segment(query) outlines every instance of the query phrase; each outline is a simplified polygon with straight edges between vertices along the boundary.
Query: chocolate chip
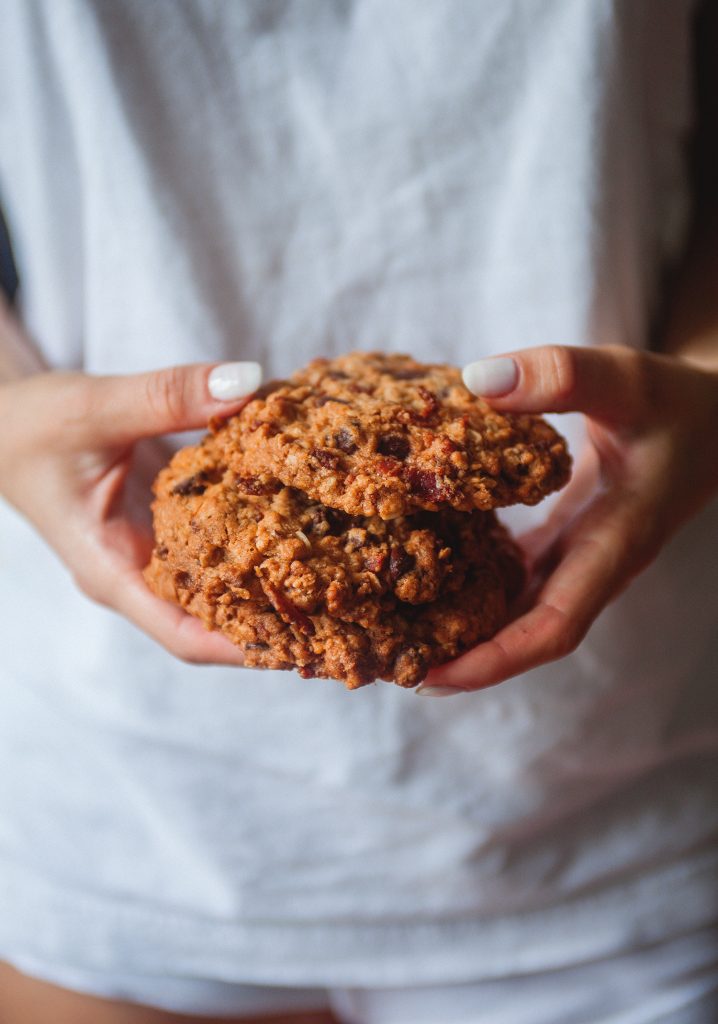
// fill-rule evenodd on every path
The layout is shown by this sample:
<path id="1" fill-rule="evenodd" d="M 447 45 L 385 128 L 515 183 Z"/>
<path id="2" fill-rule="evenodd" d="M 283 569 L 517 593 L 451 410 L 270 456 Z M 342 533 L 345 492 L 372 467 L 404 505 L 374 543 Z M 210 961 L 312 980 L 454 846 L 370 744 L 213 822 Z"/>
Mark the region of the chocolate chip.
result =
<path id="1" fill-rule="evenodd" d="M 236 489 L 243 494 L 252 495 L 269 495 L 275 493 L 279 489 L 280 485 L 273 480 L 263 481 L 259 477 L 243 476 L 236 476 L 233 482 Z"/>
<path id="2" fill-rule="evenodd" d="M 377 450 L 379 454 L 392 457 L 402 461 L 409 455 L 411 448 L 410 443 L 407 437 L 401 434 L 395 433 L 391 433 L 380 437 L 377 444 Z"/>
<path id="3" fill-rule="evenodd" d="M 263 588 L 274 608 L 284 620 L 288 620 L 302 632 L 312 636 L 315 632 L 315 627 L 308 615 L 299 608 L 280 590 L 272 584 L 262 581 Z"/>
<path id="4" fill-rule="evenodd" d="M 344 532 L 350 520 L 349 516 L 339 510 L 314 505 L 310 511 L 310 521 L 305 528 L 316 536 L 322 537 L 328 534 L 333 535 L 338 535 Z"/>
<path id="5" fill-rule="evenodd" d="M 410 554 L 401 546 L 393 546 L 390 553 L 389 570 L 389 575 L 392 583 L 396 583 L 399 578 L 409 572 L 414 566 L 416 561 L 414 556 Z"/>
<path id="6" fill-rule="evenodd" d="M 333 535 L 338 535 L 345 531 L 348 525 L 351 521 L 351 517 L 339 510 L 327 508 L 325 513 L 329 526 L 329 532 Z"/>
<path id="7" fill-rule="evenodd" d="M 396 370 L 388 371 L 390 376 L 398 380 L 412 380 L 426 376 L 425 370 L 421 369 L 405 369 L 403 370 Z"/>
<path id="8" fill-rule="evenodd" d="M 203 567 L 216 567 L 226 559 L 227 553 L 225 548 L 221 546 L 216 546 L 212 545 L 204 552 L 200 560 Z"/>
<path id="9" fill-rule="evenodd" d="M 155 549 L 155 553 L 156 557 L 162 560 L 165 560 L 169 552 L 168 546 L 162 545 Z"/>
<path id="10" fill-rule="evenodd" d="M 352 404 L 348 401 L 334 396 L 324 394 L 317 397 L 316 404 L 318 407 L 322 407 L 329 402 L 334 402 L 338 404 L 348 405 Z"/>
<path id="11" fill-rule="evenodd" d="M 337 447 L 346 454 L 353 454 L 357 449 L 357 445 L 351 432 L 345 428 L 341 428 L 334 436 L 334 441 Z"/>
<path id="12" fill-rule="evenodd" d="M 178 483 L 172 490 L 173 495 L 185 496 L 194 495 L 203 495 L 209 484 L 203 479 L 203 473 L 198 473 Z"/>
<path id="13" fill-rule="evenodd" d="M 220 466 L 202 470 L 188 478 L 180 482 L 173 488 L 171 493 L 175 495 L 185 496 L 192 495 L 202 495 L 210 484 L 219 483 L 223 478 L 225 467 Z"/>

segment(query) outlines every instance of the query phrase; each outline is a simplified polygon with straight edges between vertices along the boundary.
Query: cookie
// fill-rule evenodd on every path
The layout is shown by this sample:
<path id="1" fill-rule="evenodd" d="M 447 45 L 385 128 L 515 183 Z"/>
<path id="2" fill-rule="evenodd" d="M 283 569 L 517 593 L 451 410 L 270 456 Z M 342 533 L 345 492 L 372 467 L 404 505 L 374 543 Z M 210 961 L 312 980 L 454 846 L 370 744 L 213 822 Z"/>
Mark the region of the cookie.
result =
<path id="1" fill-rule="evenodd" d="M 495 633 L 507 620 L 509 603 L 522 586 L 523 572 L 517 549 L 491 512 L 458 513 L 452 510 L 392 518 L 353 516 L 320 504 L 297 489 L 252 473 L 227 447 L 227 432 L 222 432 L 178 453 L 156 481 L 154 511 L 156 546 L 144 576 L 155 593 L 178 604 L 242 648 L 247 666 L 298 670 L 300 675 L 341 679 L 352 689 L 381 678 L 408 687 L 418 684 L 430 668 L 451 659 Z"/>
<path id="2" fill-rule="evenodd" d="M 317 501 L 350 514 L 394 519 L 420 509 L 431 510 L 485 511 L 518 503 L 533 505 L 568 481 L 571 461 L 563 438 L 539 416 L 499 413 L 466 389 L 457 368 L 420 364 L 408 356 L 358 352 L 330 360 L 318 358 L 287 380 L 266 386 L 236 417 L 214 425 L 229 457 L 262 482 L 276 480 L 299 489 Z"/>

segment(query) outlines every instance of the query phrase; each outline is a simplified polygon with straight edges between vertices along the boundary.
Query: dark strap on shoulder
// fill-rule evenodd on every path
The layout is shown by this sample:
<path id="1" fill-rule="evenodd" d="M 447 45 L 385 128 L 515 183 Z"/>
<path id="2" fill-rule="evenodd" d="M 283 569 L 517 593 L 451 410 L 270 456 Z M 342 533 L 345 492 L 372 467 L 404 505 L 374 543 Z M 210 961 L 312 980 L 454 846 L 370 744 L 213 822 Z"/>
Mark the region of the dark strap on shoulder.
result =
<path id="1" fill-rule="evenodd" d="M 18 275 L 10 241 L 9 232 L 1 208 L 0 209 L 0 289 L 11 303 L 14 301 L 18 286 Z"/>

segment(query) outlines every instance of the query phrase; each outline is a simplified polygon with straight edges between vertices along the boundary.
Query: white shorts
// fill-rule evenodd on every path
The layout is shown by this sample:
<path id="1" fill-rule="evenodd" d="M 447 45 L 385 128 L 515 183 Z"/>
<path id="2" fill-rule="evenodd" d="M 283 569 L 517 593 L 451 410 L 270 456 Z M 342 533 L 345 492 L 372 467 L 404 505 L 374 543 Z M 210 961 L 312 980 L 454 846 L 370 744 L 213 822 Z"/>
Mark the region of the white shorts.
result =
<path id="1" fill-rule="evenodd" d="M 287 1013 L 330 1008 L 343 1024 L 716 1024 L 718 1020 L 718 930 L 695 932 L 672 941 L 618 957 L 555 971 L 460 985 L 373 989 L 365 988 L 326 989 L 253 986 L 215 980 L 115 974 L 109 975 L 40 963 L 27 957 L 5 958 L 25 974 L 83 993 L 138 1003 L 173 1012 L 217 1017 Z"/>

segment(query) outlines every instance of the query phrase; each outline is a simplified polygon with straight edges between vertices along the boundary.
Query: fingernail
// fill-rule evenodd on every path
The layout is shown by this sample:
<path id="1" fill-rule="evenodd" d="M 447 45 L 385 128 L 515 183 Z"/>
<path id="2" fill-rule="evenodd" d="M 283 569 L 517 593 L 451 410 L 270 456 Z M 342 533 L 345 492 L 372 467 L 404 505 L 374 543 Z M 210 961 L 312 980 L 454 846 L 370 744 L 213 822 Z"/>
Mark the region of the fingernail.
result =
<path id="1" fill-rule="evenodd" d="M 262 370 L 259 363 L 250 361 L 224 363 L 213 368 L 209 375 L 208 382 L 208 388 L 212 397 L 218 400 L 227 401 L 243 397 L 253 392 L 259 387 L 262 377 Z"/>
<path id="2" fill-rule="evenodd" d="M 466 691 L 453 687 L 434 686 L 430 685 L 424 686 L 420 685 L 415 691 L 416 695 L 435 697 L 448 697 L 462 693 Z"/>
<path id="3" fill-rule="evenodd" d="M 485 396 L 498 396 L 506 394 L 514 388 L 518 381 L 518 368 L 516 363 L 511 357 L 496 357 L 476 361 L 467 365 L 464 369 L 462 374 L 464 383 L 468 389 L 476 395 Z"/>

